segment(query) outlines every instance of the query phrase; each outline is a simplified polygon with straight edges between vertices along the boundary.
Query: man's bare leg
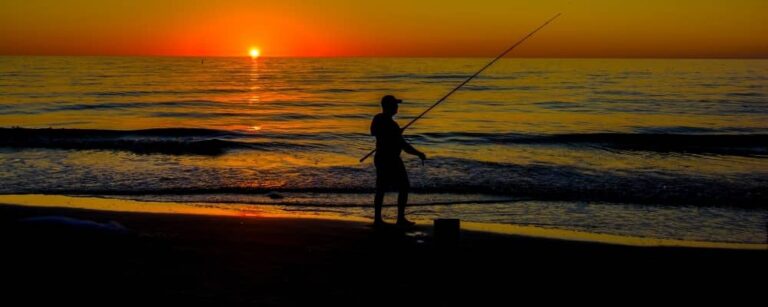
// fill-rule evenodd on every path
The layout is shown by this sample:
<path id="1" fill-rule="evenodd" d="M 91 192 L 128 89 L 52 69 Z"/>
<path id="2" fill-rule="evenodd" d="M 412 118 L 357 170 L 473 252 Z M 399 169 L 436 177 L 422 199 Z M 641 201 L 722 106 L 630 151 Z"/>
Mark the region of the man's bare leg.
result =
<path id="1" fill-rule="evenodd" d="M 397 224 L 401 226 L 411 226 L 415 224 L 415 223 L 407 220 L 405 216 L 405 208 L 408 201 L 408 197 L 409 189 L 408 187 L 404 187 L 400 189 L 398 196 L 398 211 Z"/>
<path id="2" fill-rule="evenodd" d="M 385 223 L 382 217 L 382 210 L 384 194 L 384 190 L 382 189 L 377 188 L 376 191 L 374 201 L 374 225 L 384 225 Z"/>

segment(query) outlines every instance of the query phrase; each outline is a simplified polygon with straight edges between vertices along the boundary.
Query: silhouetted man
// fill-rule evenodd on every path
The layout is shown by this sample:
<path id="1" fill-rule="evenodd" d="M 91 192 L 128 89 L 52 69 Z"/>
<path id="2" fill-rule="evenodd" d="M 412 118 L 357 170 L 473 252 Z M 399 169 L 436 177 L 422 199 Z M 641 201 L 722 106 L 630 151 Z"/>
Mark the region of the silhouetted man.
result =
<path id="1" fill-rule="evenodd" d="M 376 168 L 376 192 L 374 201 L 375 211 L 374 226 L 380 226 L 385 224 L 381 214 L 384 194 L 388 188 L 395 187 L 398 191 L 398 209 L 397 224 L 401 226 L 412 226 L 414 223 L 407 220 L 405 216 L 405 207 L 407 203 L 410 184 L 404 164 L 400 156 L 401 150 L 417 156 L 422 160 L 426 159 L 425 154 L 417 150 L 404 140 L 400 127 L 392 118 L 398 111 L 398 104 L 403 101 L 391 95 L 382 96 L 381 103 L 382 113 L 377 114 L 373 119 L 371 125 L 371 134 L 376 137 L 376 150 L 374 158 L 374 164 Z"/>

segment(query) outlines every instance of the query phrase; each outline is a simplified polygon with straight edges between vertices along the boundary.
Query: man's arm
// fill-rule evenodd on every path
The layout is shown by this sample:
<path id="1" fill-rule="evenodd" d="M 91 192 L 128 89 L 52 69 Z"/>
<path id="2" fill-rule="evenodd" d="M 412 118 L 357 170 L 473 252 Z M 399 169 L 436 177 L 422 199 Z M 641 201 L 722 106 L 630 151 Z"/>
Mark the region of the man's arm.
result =
<path id="1" fill-rule="evenodd" d="M 407 153 L 418 156 L 420 159 L 424 160 L 426 159 L 426 155 L 418 150 L 416 149 L 404 139 L 401 134 L 400 138 L 402 149 Z"/>

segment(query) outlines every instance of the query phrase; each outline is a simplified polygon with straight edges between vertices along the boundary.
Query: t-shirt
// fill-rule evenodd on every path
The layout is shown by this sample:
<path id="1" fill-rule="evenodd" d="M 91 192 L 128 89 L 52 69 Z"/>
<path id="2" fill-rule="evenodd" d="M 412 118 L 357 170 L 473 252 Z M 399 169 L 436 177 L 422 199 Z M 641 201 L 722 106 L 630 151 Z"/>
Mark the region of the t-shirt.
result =
<path id="1" fill-rule="evenodd" d="M 395 158 L 399 157 L 402 150 L 404 141 L 402 137 L 402 132 L 398 124 L 388 115 L 380 113 L 373 118 L 371 125 L 371 134 L 376 137 L 376 157 L 381 158 Z"/>

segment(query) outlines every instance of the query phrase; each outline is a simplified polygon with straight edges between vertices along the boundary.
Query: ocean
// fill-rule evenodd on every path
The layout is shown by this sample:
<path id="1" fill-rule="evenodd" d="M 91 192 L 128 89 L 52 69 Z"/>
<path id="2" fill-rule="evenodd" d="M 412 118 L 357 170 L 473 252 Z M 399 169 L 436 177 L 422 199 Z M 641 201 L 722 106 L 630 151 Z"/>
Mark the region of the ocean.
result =
<path id="1" fill-rule="evenodd" d="M 283 210 L 372 217 L 373 161 L 358 162 L 375 144 L 369 133 L 370 119 L 380 111 L 379 98 L 389 93 L 405 100 L 396 119 L 402 126 L 490 60 L 482 58 L 258 58 L 130 57 L 10 57 L 0 57 L 0 194 L 65 194 L 157 201 L 181 201 L 218 207 L 274 206 Z M 706 59 L 507 59 L 501 60 L 406 131 L 406 138 L 429 157 L 423 165 L 416 157 L 404 155 L 413 189 L 408 215 L 419 221 L 448 216 L 466 221 L 522 225 L 644 237 L 726 242 L 768 242 L 768 60 Z M 395 193 L 385 198 L 389 219 L 393 218 Z"/>

